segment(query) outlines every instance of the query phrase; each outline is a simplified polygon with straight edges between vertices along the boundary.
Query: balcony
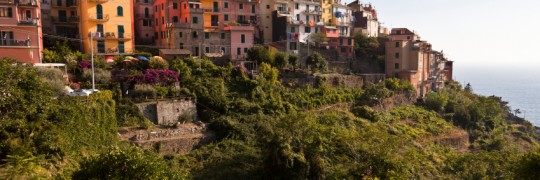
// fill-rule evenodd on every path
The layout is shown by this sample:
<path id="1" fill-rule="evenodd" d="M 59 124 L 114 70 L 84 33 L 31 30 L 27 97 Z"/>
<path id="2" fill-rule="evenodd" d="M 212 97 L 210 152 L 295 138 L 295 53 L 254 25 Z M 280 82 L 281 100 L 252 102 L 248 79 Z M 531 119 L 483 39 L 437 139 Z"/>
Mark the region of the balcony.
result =
<path id="1" fill-rule="evenodd" d="M 19 40 L 7 39 L 4 39 L 0 40 L 0 47 L 25 47 L 30 46 L 30 41 L 25 39 L 26 40 Z"/>
<path id="2" fill-rule="evenodd" d="M 219 13 L 220 11 L 220 9 L 218 8 L 214 8 L 208 9 L 210 8 L 206 8 L 202 10 L 206 13 Z"/>
<path id="3" fill-rule="evenodd" d="M 141 19 L 151 19 L 153 16 L 153 14 L 147 14 L 141 13 L 137 13 L 136 16 L 136 18 Z"/>
<path id="4" fill-rule="evenodd" d="M 312 10 L 306 10 L 305 9 L 304 14 L 311 15 L 322 15 L 322 11 L 321 11 L 318 9 L 314 9 Z"/>
<path id="5" fill-rule="evenodd" d="M 80 18 L 77 16 L 66 17 L 58 16 L 51 16 L 51 18 L 52 22 L 57 23 L 78 23 L 80 22 Z"/>
<path id="6" fill-rule="evenodd" d="M 136 0 L 137 3 L 146 4 L 151 4 L 155 1 L 153 0 Z"/>
<path id="7" fill-rule="evenodd" d="M 10 5 L 15 4 L 15 0 L 0 0 L 0 5 Z"/>
<path id="8" fill-rule="evenodd" d="M 104 22 L 105 22 L 109 20 L 109 15 L 107 14 L 89 14 L 89 20 L 93 21 Z"/>
<path id="9" fill-rule="evenodd" d="M 219 22 L 217 21 L 212 21 L 211 23 L 211 27 L 212 26 L 216 27 L 219 26 Z"/>
<path id="10" fill-rule="evenodd" d="M 19 18 L 18 24 L 24 26 L 37 26 L 39 21 L 37 18 L 21 18 L 20 20 Z"/>
<path id="11" fill-rule="evenodd" d="M 116 36 L 116 32 L 107 32 L 99 33 L 99 32 L 94 35 L 93 39 L 100 40 L 105 40 L 109 39 L 116 40 L 130 40 L 132 39 L 132 35 L 129 33 L 118 33 L 118 36 Z"/>
<path id="12" fill-rule="evenodd" d="M 38 5 L 38 4 L 37 0 L 18 0 L 17 4 L 20 6 L 24 6 L 37 7 Z"/>
<path id="13" fill-rule="evenodd" d="M 105 3 L 109 1 L 110 0 L 88 0 L 88 2 L 99 3 Z"/>
<path id="14" fill-rule="evenodd" d="M 78 7 L 78 1 L 76 0 L 66 1 L 58 3 L 58 1 L 54 0 L 52 0 L 52 2 L 51 6 L 54 8 L 74 8 Z"/>
<path id="15" fill-rule="evenodd" d="M 121 51 L 119 48 L 109 48 L 105 49 L 97 48 L 97 54 L 100 55 L 124 55 L 133 54 L 133 51 L 131 50 L 125 49 Z"/>

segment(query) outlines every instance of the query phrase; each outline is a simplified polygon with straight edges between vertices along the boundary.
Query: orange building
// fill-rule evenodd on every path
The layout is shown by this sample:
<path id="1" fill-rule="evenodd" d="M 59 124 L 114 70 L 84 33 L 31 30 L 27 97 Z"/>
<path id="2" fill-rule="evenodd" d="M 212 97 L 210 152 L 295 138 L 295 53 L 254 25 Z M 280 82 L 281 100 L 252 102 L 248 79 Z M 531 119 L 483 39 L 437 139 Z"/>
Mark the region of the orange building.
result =
<path id="1" fill-rule="evenodd" d="M 0 0 L 0 58 L 7 57 L 13 58 L 20 62 L 27 63 L 40 63 L 41 61 L 43 47 L 42 42 L 42 32 L 40 16 L 40 1 L 34 0 Z"/>

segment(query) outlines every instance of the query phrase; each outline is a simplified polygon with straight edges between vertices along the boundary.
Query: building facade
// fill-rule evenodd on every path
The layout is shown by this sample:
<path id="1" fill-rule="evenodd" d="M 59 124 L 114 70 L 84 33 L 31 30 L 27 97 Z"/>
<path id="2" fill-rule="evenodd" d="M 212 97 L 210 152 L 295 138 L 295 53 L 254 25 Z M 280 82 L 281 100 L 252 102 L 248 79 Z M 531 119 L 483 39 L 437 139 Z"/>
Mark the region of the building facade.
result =
<path id="1" fill-rule="evenodd" d="M 355 0 L 347 5 L 352 9 L 352 15 L 355 20 L 353 26 L 353 34 L 357 34 L 361 33 L 369 37 L 378 37 L 380 30 L 380 24 L 377 17 L 377 12 L 371 4 L 362 4 L 359 0 Z"/>
<path id="2" fill-rule="evenodd" d="M 43 45 L 42 38 L 42 30 L 40 8 L 40 1 L 34 0 L 0 0 L 0 58 L 9 57 L 23 63 L 40 63 L 42 58 L 42 50 Z"/>
<path id="3" fill-rule="evenodd" d="M 436 91 L 444 87 L 444 82 L 452 79 L 447 76 L 452 73 L 451 66 L 447 67 L 450 61 L 446 58 L 442 52 L 435 51 L 432 49 L 432 45 L 425 41 L 420 40 L 420 37 L 415 33 L 405 28 L 396 28 L 391 30 L 388 41 L 386 43 L 385 68 L 387 77 L 397 78 L 409 81 L 417 91 L 418 97 L 423 97 L 431 91 Z"/>
<path id="4" fill-rule="evenodd" d="M 154 21 L 154 8 L 153 4 L 154 0 L 135 0 L 134 8 L 135 20 L 135 43 L 142 45 L 149 45 L 154 43 L 155 36 L 154 25 L 153 27 Z"/>

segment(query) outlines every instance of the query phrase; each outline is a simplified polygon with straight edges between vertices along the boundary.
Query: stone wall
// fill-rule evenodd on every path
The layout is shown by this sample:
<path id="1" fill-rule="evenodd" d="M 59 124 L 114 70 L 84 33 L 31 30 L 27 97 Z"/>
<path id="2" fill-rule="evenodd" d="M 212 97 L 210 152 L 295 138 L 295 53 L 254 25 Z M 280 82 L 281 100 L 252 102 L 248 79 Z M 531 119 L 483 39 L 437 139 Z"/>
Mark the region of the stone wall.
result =
<path id="1" fill-rule="evenodd" d="M 196 106 L 194 102 L 188 98 L 184 100 L 171 100 L 165 101 L 149 102 L 136 104 L 139 109 L 147 119 L 158 125 L 171 126 L 180 123 L 195 121 L 197 120 L 197 115 Z"/>
<path id="2" fill-rule="evenodd" d="M 326 85 L 332 87 L 362 87 L 369 82 L 373 83 L 377 83 L 385 80 L 385 74 L 369 74 L 349 75 L 345 75 L 336 73 L 328 74 L 310 74 L 300 71 L 292 72 L 288 71 L 284 72 L 281 72 L 282 83 L 287 86 L 291 87 L 295 87 L 300 86 L 304 84 L 308 84 L 314 86 L 315 86 L 315 82 L 317 77 L 321 77 L 326 79 Z"/>

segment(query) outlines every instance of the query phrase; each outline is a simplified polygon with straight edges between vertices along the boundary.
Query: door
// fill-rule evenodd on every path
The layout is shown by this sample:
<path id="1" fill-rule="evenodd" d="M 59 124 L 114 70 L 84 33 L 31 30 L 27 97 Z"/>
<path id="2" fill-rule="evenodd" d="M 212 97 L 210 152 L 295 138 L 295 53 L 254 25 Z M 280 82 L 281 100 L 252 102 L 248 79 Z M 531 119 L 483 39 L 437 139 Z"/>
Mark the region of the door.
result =
<path id="1" fill-rule="evenodd" d="M 58 13 L 59 16 L 58 17 L 59 22 L 67 22 L 67 15 L 66 11 L 62 10 L 59 10 Z"/>
<path id="2" fill-rule="evenodd" d="M 211 18 L 211 26 L 218 26 L 218 15 L 212 15 Z"/>
<path id="3" fill-rule="evenodd" d="M 97 24 L 97 32 L 99 32 L 99 36 L 102 37 L 104 37 L 104 31 L 103 24 Z"/>
<path id="4" fill-rule="evenodd" d="M 219 12 L 219 7 L 218 9 L 219 5 L 218 7 L 218 2 L 213 2 L 213 6 L 214 12 Z"/>
<path id="5" fill-rule="evenodd" d="M 25 13 L 25 17 L 28 21 L 29 20 L 33 17 L 32 16 L 31 10 L 26 10 Z"/>
<path id="6" fill-rule="evenodd" d="M 96 15 L 97 19 L 103 19 L 103 9 L 101 5 L 97 5 L 96 8 Z"/>
<path id="7" fill-rule="evenodd" d="M 118 38 L 124 38 L 124 26 L 122 25 L 118 25 Z"/>

